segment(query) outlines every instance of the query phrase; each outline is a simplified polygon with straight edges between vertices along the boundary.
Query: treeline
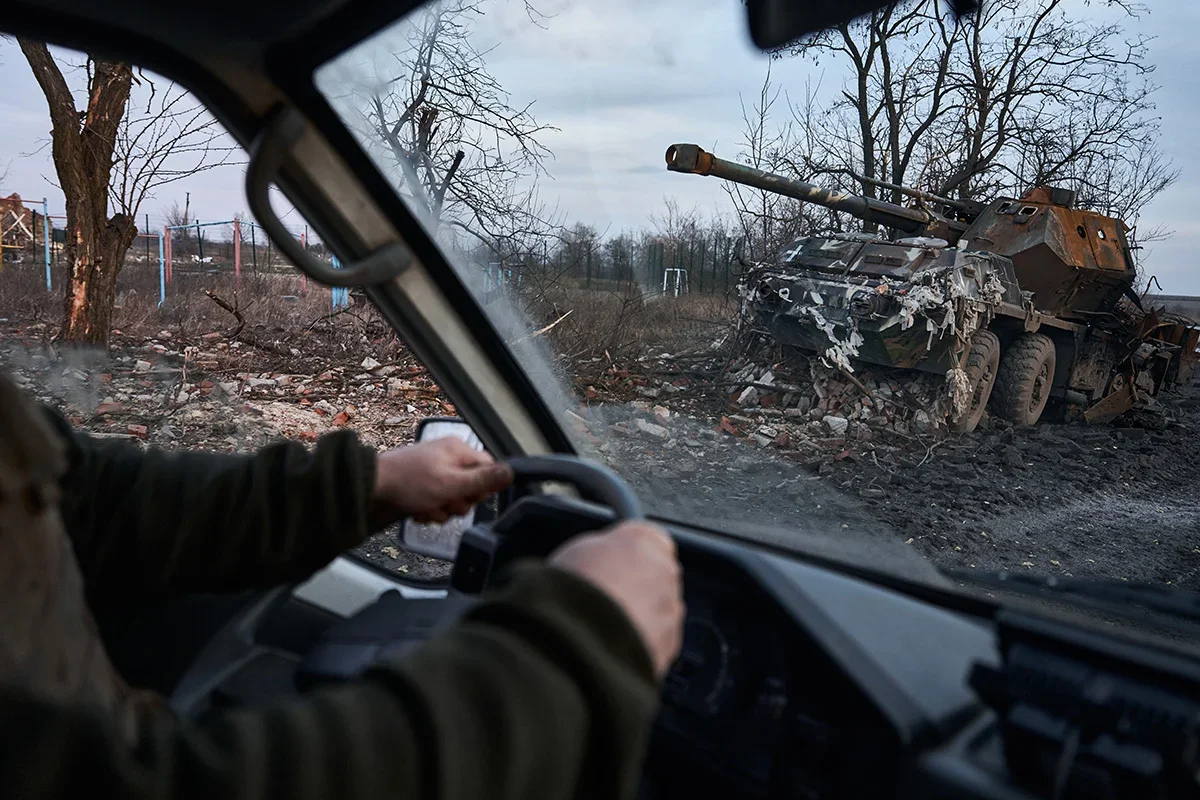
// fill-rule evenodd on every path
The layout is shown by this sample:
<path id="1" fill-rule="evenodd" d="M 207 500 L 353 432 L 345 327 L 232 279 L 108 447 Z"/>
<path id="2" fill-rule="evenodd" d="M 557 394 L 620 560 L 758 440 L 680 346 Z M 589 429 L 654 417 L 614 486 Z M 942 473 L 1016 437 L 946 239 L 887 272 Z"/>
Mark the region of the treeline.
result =
<path id="1" fill-rule="evenodd" d="M 740 262 L 750 256 L 742 230 L 720 217 L 705 219 L 695 212 L 682 213 L 670 202 L 665 212 L 644 229 L 606 233 L 582 222 L 521 244 L 511 241 L 475 245 L 466 254 L 492 287 L 501 283 L 536 289 L 554 285 L 572 288 L 674 293 L 679 292 L 726 293 L 735 290 Z"/>

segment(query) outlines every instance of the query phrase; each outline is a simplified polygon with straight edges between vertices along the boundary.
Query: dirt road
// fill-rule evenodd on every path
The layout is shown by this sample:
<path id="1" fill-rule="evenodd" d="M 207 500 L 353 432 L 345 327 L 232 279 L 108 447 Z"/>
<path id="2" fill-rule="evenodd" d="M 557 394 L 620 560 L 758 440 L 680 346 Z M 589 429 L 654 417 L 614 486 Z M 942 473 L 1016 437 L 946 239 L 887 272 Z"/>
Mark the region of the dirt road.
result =
<path id="1" fill-rule="evenodd" d="M 891 538 L 908 544 L 940 566 L 1115 578 L 1200 589 L 1200 489 L 1195 482 L 1200 464 L 1200 388 L 1165 398 L 1175 421 L 1164 430 L 1048 423 L 1025 431 L 988 420 L 976 433 L 904 444 L 827 439 L 827 455 L 800 463 L 727 435 L 713 436 L 710 424 L 685 417 L 659 420 L 661 430 L 633 424 L 627 437 L 611 439 L 599 447 L 600 454 L 638 487 L 658 513 L 714 525 L 724 521 L 843 537 Z"/>

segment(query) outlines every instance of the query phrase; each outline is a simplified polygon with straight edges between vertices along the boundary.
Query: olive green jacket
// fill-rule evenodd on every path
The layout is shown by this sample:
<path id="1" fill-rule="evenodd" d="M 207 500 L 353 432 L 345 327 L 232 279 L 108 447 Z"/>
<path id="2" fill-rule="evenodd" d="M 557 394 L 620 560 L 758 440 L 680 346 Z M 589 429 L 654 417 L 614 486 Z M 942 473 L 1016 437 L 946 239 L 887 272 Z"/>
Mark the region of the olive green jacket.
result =
<path id="1" fill-rule="evenodd" d="M 358 683 L 319 691 L 252 710 L 231 712 L 194 724 L 152 714 L 139 728 L 133 748 L 125 744 L 111 714 L 91 703 L 65 701 L 11 680 L 0 686 L 0 796 L 16 798 L 281 798 L 479 800 L 633 797 L 658 693 L 648 654 L 628 619 L 606 595 L 582 580 L 543 565 L 527 564 L 441 636 L 405 660 L 379 665 Z M 367 537 L 376 455 L 347 432 L 328 434 L 310 452 L 297 443 L 278 443 L 249 456 L 166 452 L 76 435 L 61 418 L 51 417 L 68 444 L 60 507 L 89 599 L 144 595 L 174 590 L 230 590 L 302 578 Z"/>

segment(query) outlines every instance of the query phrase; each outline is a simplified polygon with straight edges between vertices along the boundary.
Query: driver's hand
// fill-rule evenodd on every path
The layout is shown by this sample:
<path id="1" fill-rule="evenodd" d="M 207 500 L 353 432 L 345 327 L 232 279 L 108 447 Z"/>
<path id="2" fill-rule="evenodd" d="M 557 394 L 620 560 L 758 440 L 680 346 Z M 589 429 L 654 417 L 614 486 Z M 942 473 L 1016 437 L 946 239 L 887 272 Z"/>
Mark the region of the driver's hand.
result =
<path id="1" fill-rule="evenodd" d="M 459 439 L 443 438 L 420 443 L 382 453 L 378 458 L 373 498 L 381 525 L 386 525 L 408 515 L 418 522 L 444 522 L 453 516 L 466 514 L 472 507 L 511 484 L 514 475 L 506 464 L 497 464 L 489 454 L 477 451 Z"/>
<path id="2" fill-rule="evenodd" d="M 591 582 L 606 593 L 622 607 L 638 631 L 650 654 L 657 676 L 661 678 L 676 658 L 681 645 L 684 616 L 681 568 L 676 556 L 675 544 L 665 530 L 651 523 L 637 521 L 620 523 L 604 531 L 573 538 L 550 556 L 549 563 L 555 567 L 571 572 Z"/>

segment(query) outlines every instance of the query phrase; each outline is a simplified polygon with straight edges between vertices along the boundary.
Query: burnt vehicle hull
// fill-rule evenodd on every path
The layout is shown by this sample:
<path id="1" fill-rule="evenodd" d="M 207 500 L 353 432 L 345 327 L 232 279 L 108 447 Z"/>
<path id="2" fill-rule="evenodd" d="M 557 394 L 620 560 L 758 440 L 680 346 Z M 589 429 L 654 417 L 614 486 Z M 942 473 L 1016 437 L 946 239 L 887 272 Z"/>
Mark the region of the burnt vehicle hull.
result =
<path id="1" fill-rule="evenodd" d="M 745 314 L 780 343 L 815 352 L 842 370 L 853 371 L 853 361 L 940 374 L 959 367 L 972 334 L 989 323 L 1001 305 L 1022 302 L 1010 261 L 985 253 L 964 254 L 934 240 L 889 244 L 869 237 L 839 237 L 803 238 L 784 251 L 784 263 L 761 267 L 746 274 L 741 283 Z M 815 252 L 824 256 L 819 266 L 811 264 Z"/>
<path id="2" fill-rule="evenodd" d="M 712 176 L 832 209 L 910 237 L 893 241 L 866 234 L 815 236 L 793 241 L 774 261 L 751 268 L 739 283 L 744 320 L 779 342 L 814 352 L 827 365 L 849 375 L 859 363 L 945 375 L 951 423 L 958 430 L 969 430 L 982 418 L 984 403 L 1015 425 L 1035 425 L 1053 395 L 1089 422 L 1108 421 L 1133 409 L 1154 407 L 1153 398 L 1165 387 L 1192 381 L 1200 335 L 1193 323 L 1147 310 L 1132 289 L 1137 273 L 1125 223 L 1118 219 L 1075 207 L 1074 191 L 1039 186 L 1019 198 L 999 198 L 986 202 L 951 199 L 858 176 L 859 182 L 914 199 L 912 207 L 836 191 L 717 158 L 694 144 L 675 144 L 665 152 L 669 171 Z"/>
<path id="3" fill-rule="evenodd" d="M 856 361 L 892 368 L 915 369 L 932 373 L 943 373 L 956 366 L 958 359 L 953 347 L 943 337 L 929 346 L 928 337 L 924 331 L 900 331 L 894 325 L 888 329 L 879 331 L 857 330 L 864 340 L 857 348 Z M 810 321 L 782 313 L 759 312 L 757 323 L 771 333 L 774 340 L 782 344 L 821 354 L 828 350 L 830 344 L 828 335 Z M 852 336 L 849 322 L 833 322 L 837 338 L 844 340 Z"/>

